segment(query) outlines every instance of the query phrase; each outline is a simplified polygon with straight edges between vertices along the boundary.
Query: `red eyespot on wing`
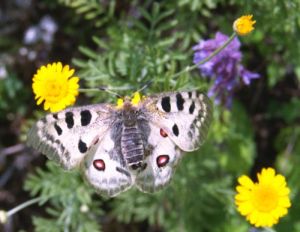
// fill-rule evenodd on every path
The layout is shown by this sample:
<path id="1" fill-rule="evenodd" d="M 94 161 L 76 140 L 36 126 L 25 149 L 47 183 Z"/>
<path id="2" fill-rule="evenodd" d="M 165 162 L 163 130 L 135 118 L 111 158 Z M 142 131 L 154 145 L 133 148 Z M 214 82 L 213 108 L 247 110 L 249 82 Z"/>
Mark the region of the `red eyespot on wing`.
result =
<path id="1" fill-rule="evenodd" d="M 158 168 L 159 167 L 163 167 L 168 164 L 169 160 L 169 156 L 167 155 L 162 155 L 158 156 L 156 160 Z"/>
<path id="2" fill-rule="evenodd" d="M 169 135 L 162 129 L 160 129 L 160 135 L 163 137 L 167 137 Z"/>
<path id="3" fill-rule="evenodd" d="M 105 169 L 105 162 L 101 159 L 97 159 L 93 161 L 93 164 L 94 168 L 98 170 L 99 171 L 104 171 Z"/>

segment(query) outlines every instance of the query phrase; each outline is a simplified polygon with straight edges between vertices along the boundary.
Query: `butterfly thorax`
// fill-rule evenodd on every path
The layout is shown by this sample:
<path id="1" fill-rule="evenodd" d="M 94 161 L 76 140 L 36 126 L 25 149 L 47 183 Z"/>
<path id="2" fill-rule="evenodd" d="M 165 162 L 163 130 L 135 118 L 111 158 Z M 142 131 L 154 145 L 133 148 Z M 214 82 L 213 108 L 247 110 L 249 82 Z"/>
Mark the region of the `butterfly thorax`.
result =
<path id="1" fill-rule="evenodd" d="M 144 153 L 145 153 L 143 140 L 142 137 L 142 132 L 138 125 L 138 119 L 140 112 L 137 108 L 133 106 L 129 103 L 125 103 L 122 112 L 122 118 L 123 122 L 121 138 L 121 148 L 122 154 L 128 167 L 133 170 L 137 170 L 143 167 Z"/>

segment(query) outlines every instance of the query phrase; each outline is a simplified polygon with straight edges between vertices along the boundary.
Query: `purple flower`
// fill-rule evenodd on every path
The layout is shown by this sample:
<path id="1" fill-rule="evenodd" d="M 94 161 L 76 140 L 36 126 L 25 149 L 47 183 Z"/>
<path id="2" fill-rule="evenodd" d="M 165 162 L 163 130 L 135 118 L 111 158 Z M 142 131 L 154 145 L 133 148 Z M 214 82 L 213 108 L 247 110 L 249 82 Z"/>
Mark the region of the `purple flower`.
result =
<path id="1" fill-rule="evenodd" d="M 218 104 L 222 103 L 229 107 L 230 107 L 232 100 L 233 95 L 236 88 L 243 83 L 249 85 L 252 79 L 255 79 L 260 77 L 258 73 L 253 73 L 247 70 L 241 65 L 242 55 L 240 51 L 240 42 L 236 36 L 230 44 L 219 53 L 211 59 L 205 63 L 199 66 L 200 71 L 204 76 L 209 77 L 214 79 L 214 84 L 209 91 L 208 96 L 215 96 L 215 102 Z M 194 56 L 193 62 L 196 64 L 208 57 L 211 53 L 224 44 L 224 43 L 229 37 L 219 32 L 217 32 L 214 39 L 204 40 L 200 41 L 193 49 L 195 51 Z"/>

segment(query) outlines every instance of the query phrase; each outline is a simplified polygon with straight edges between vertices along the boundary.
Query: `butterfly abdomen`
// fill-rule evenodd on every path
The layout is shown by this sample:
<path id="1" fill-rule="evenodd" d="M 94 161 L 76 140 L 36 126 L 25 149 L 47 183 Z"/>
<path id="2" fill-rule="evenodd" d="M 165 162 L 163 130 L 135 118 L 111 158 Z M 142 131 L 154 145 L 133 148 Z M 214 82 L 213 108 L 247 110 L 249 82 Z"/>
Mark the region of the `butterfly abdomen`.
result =
<path id="1" fill-rule="evenodd" d="M 141 133 L 136 124 L 132 125 L 128 125 L 124 124 L 123 126 L 121 138 L 121 147 L 122 153 L 127 164 L 127 165 L 133 169 L 136 169 L 142 165 L 144 158 L 144 147 L 142 138 Z"/>

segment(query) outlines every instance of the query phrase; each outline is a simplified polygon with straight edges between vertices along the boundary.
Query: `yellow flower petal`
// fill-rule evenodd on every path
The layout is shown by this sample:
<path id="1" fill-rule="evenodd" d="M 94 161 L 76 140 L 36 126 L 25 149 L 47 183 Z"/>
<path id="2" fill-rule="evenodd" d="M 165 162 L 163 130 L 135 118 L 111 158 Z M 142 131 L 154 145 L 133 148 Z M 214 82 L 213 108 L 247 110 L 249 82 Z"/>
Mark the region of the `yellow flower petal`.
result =
<path id="1" fill-rule="evenodd" d="M 240 193 L 235 196 L 235 200 L 238 201 L 242 201 L 249 200 L 251 197 L 251 193 L 250 191 L 244 192 L 246 191 L 241 191 Z"/>
<path id="2" fill-rule="evenodd" d="M 278 194 L 281 196 L 286 196 L 290 194 L 290 189 L 286 187 L 282 187 L 279 192 Z"/>
<path id="3" fill-rule="evenodd" d="M 43 98 L 39 98 L 37 101 L 37 105 L 40 105 L 43 101 L 44 99 Z"/>
<path id="4" fill-rule="evenodd" d="M 251 179 L 245 175 L 241 176 L 238 180 L 239 185 L 236 187 L 237 193 L 235 197 L 235 201 L 238 211 L 253 225 L 257 227 L 270 227 L 277 223 L 278 223 L 280 217 L 282 217 L 287 214 L 288 210 L 287 210 L 291 205 L 289 197 L 290 190 L 286 185 L 285 177 L 279 174 L 276 175 L 274 168 L 263 168 L 261 172 L 257 174 L 258 178 L 258 183 L 253 183 Z"/>
<path id="5" fill-rule="evenodd" d="M 239 210 L 241 214 L 245 216 L 246 215 L 247 215 L 253 211 L 253 205 L 249 202 L 246 202 L 239 204 Z"/>
<path id="6" fill-rule="evenodd" d="M 248 176 L 244 175 L 242 176 L 238 179 L 238 183 L 239 182 L 241 186 L 245 186 L 249 189 L 253 188 L 254 184 L 253 182 Z"/>
<path id="7" fill-rule="evenodd" d="M 56 64 L 56 68 L 54 64 L 53 68 L 54 70 L 58 72 L 62 72 L 62 69 L 63 67 L 61 62 L 57 62 Z M 55 69 L 56 69 L 57 70 L 55 70 Z"/>
<path id="8" fill-rule="evenodd" d="M 233 28 L 236 33 L 241 36 L 244 36 L 248 34 L 254 30 L 254 29 L 253 25 L 257 22 L 254 20 L 252 20 L 253 16 L 254 15 L 246 15 L 242 16 L 236 20 L 235 20 L 233 24 Z"/>
<path id="9" fill-rule="evenodd" d="M 79 84 L 78 86 L 79 78 L 77 77 L 71 77 L 74 73 L 74 69 L 70 69 L 68 65 L 63 66 L 61 62 L 49 64 L 42 66 L 33 77 L 33 81 L 32 88 L 38 105 L 44 101 L 44 109 L 47 110 L 49 109 L 52 112 L 56 112 L 62 110 L 68 106 L 73 105 L 79 92 L 78 93 Z"/>

